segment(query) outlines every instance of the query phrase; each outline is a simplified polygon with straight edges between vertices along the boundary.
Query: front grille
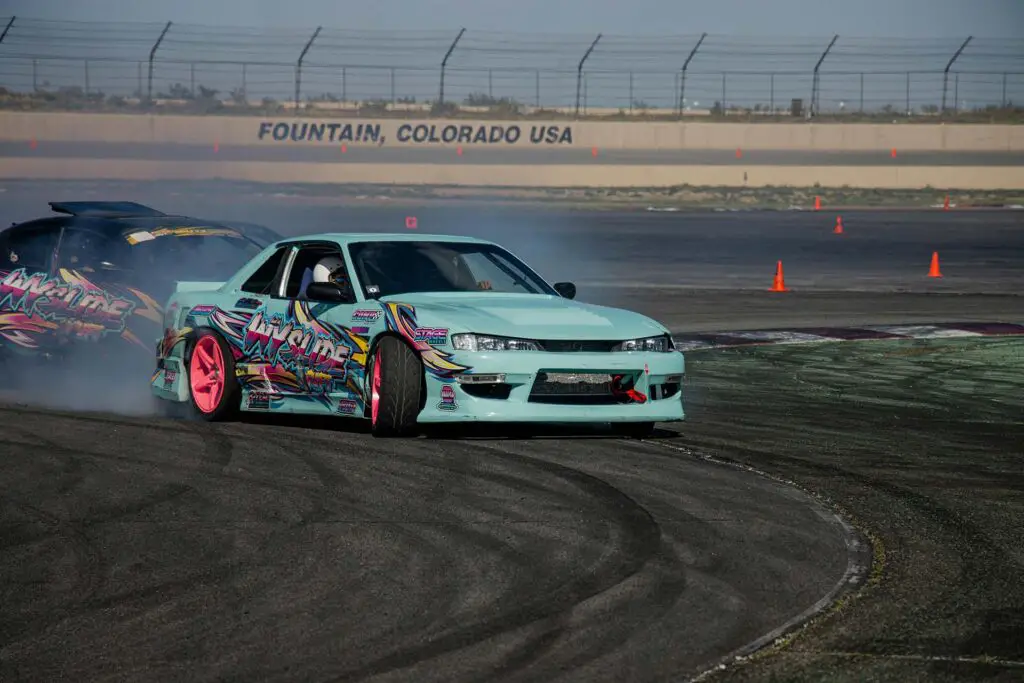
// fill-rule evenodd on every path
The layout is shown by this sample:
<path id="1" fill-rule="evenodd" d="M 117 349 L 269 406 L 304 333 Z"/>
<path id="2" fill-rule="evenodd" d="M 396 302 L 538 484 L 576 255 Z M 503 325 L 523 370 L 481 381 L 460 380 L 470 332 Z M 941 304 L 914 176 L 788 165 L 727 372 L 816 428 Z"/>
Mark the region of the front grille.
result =
<path id="1" fill-rule="evenodd" d="M 629 402 L 628 398 L 614 392 L 612 388 L 612 376 L 608 373 L 582 372 L 564 372 L 542 371 L 537 376 L 529 397 L 529 402 L 538 403 L 573 405 L 603 405 Z M 633 377 L 633 373 L 622 373 L 628 377 Z"/>
<path id="2" fill-rule="evenodd" d="M 574 352 L 611 352 L 614 347 L 621 342 L 617 341 L 596 340 L 537 340 L 537 343 L 543 351 L 561 353 Z"/>

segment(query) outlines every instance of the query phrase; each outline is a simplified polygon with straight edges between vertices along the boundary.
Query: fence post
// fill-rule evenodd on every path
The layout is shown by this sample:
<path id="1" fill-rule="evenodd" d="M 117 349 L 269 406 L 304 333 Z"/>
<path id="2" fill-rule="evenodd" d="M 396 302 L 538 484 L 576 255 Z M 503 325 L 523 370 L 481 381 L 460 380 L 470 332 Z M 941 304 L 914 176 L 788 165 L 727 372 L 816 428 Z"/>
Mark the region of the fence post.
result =
<path id="1" fill-rule="evenodd" d="M 727 72 L 723 72 L 722 77 L 722 99 L 720 105 L 721 113 L 723 116 L 726 115 L 727 109 Z"/>
<path id="2" fill-rule="evenodd" d="M 84 88 L 85 94 L 88 98 L 90 91 L 90 81 L 89 60 L 84 60 L 84 71 L 85 83 Z"/>
<path id="3" fill-rule="evenodd" d="M 770 115 L 775 116 L 774 95 L 775 89 L 774 85 L 775 75 L 773 72 L 770 76 Z"/>
<path id="4" fill-rule="evenodd" d="M 809 113 L 811 117 L 815 116 L 818 112 L 819 84 L 820 76 L 819 71 L 824 61 L 838 39 L 840 35 L 836 34 L 820 57 L 815 66 L 813 71 L 811 100 Z"/>
<path id="5" fill-rule="evenodd" d="M 148 75 L 147 98 L 147 102 L 152 102 L 153 63 L 155 55 L 164 38 L 172 25 L 172 22 L 168 21 L 150 51 L 148 62 Z"/>
<path id="6" fill-rule="evenodd" d="M 36 93 L 38 92 L 38 76 L 37 72 L 38 68 L 38 63 L 37 59 L 32 59 L 32 74 L 33 92 Z"/>
<path id="7" fill-rule="evenodd" d="M 193 61 L 190 65 L 190 92 L 193 98 L 197 97 L 196 96 L 195 85 L 195 64 Z"/>
<path id="8" fill-rule="evenodd" d="M 17 16 L 12 16 L 2 33 L 0 33 L 0 43 L 3 42 L 14 23 Z"/>
<path id="9" fill-rule="evenodd" d="M 908 71 L 906 75 L 906 115 L 909 117 L 911 114 L 911 78 L 912 72 Z"/>
<path id="10" fill-rule="evenodd" d="M 948 76 L 951 68 L 955 62 L 973 38 L 973 36 L 969 36 L 960 46 L 951 58 L 944 69 L 943 82 L 943 89 L 941 110 L 942 114 L 946 112 L 946 107 L 948 84 Z"/>
<path id="11" fill-rule="evenodd" d="M 1007 81 L 1008 75 L 1005 71 L 1002 76 L 1002 90 L 1001 107 L 1006 109 L 1007 105 Z"/>
<path id="12" fill-rule="evenodd" d="M 860 75 L 859 109 L 859 113 L 864 114 L 864 84 L 865 76 L 863 72 Z"/>
<path id="13" fill-rule="evenodd" d="M 630 70 L 628 76 L 629 91 L 628 102 L 629 113 L 632 114 L 634 107 L 634 83 L 633 81 L 634 75 L 632 70 Z"/>
<path id="14" fill-rule="evenodd" d="M 248 103 L 247 78 L 247 63 L 243 62 L 242 66 L 241 75 L 241 93 L 246 103 Z"/>
<path id="15" fill-rule="evenodd" d="M 707 35 L 705 31 L 690 52 L 681 69 L 680 82 L 678 109 L 678 115 L 682 118 L 684 106 L 686 77 L 687 70 L 690 63 L 701 46 Z"/>
<path id="16" fill-rule="evenodd" d="M 603 35 L 599 33 L 582 57 L 578 65 L 577 74 L 576 100 L 575 105 L 575 116 L 578 118 L 580 110 L 580 98 L 581 92 L 582 70 L 585 62 L 592 52 Z"/>
<path id="17" fill-rule="evenodd" d="M 441 64 L 440 83 L 438 105 L 443 107 L 444 101 L 445 75 L 447 63 L 458 43 L 466 30 L 463 26 L 453 41 L 442 60 Z"/>
<path id="18" fill-rule="evenodd" d="M 311 48 L 315 40 L 321 31 L 322 27 L 318 26 L 304 47 L 299 56 L 296 65 L 295 88 L 294 100 L 296 116 L 298 115 L 300 99 L 301 83 L 301 72 L 304 59 L 306 55 Z"/>
<path id="19" fill-rule="evenodd" d="M 539 110 L 541 106 L 540 97 L 540 71 L 538 68 L 535 72 L 535 107 Z"/>
<path id="20" fill-rule="evenodd" d="M 347 67 L 342 67 L 341 78 L 341 84 L 342 88 L 341 93 L 341 99 L 343 103 L 347 103 Z"/>

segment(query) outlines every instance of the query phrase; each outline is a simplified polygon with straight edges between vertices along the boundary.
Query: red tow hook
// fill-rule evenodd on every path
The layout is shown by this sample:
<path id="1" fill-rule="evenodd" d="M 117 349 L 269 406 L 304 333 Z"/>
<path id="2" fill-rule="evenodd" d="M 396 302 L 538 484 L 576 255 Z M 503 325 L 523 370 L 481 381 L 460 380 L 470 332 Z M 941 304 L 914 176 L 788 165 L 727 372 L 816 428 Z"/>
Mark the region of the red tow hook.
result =
<path id="1" fill-rule="evenodd" d="M 633 388 L 622 390 L 621 383 L 624 377 L 621 375 L 614 375 L 612 379 L 611 388 L 613 395 L 618 396 L 625 396 L 637 403 L 645 403 L 647 400 L 647 396 Z"/>

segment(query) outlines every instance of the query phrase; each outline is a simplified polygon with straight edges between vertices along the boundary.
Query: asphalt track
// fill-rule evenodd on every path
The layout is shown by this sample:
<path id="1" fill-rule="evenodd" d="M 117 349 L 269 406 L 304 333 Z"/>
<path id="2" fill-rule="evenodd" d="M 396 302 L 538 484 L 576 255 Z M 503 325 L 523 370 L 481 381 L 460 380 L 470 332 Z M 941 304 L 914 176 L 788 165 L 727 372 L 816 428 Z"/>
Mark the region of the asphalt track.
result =
<path id="1" fill-rule="evenodd" d="M 24 392 L 0 410 L 0 577 L 0 678 L 7 680 L 458 680 L 661 681 L 689 677 L 821 607 L 864 577 L 863 539 L 810 497 L 785 483 L 704 459 L 709 454 L 792 478 L 842 506 L 888 549 L 885 587 L 861 611 L 814 636 L 832 654 L 798 653 L 774 674 L 855 681 L 897 670 L 848 662 L 859 657 L 901 666 L 899 680 L 955 680 L 963 674 L 1010 681 L 1019 669 L 970 659 L 1021 660 L 1020 548 L 1011 459 L 1020 455 L 1020 422 L 997 411 L 1020 403 L 1011 390 L 971 411 L 936 386 L 917 406 L 939 406 L 939 414 L 915 412 L 878 392 L 891 378 L 886 365 L 858 375 L 863 359 L 854 351 L 823 351 L 809 360 L 794 350 L 695 353 L 686 394 L 691 420 L 642 443 L 606 438 L 599 433 L 528 439 L 517 433 L 378 442 L 358 429 L 300 421 L 214 425 L 116 414 L 139 398 L 125 388 L 86 395 Z M 1024 213 L 851 213 L 844 236 L 831 235 L 831 216 L 812 214 L 652 214 L 429 206 L 415 210 L 422 231 L 474 234 L 503 242 L 552 279 L 576 279 L 584 300 L 632 306 L 661 318 L 675 331 L 952 320 L 1023 319 Z M 6 186 L 2 201 L 10 221 L 45 213 L 45 201 L 98 195 L 148 202 L 164 210 L 267 224 L 289 234 L 334 230 L 401 230 L 409 209 L 232 193 L 229 186 L 116 187 Z M 784 259 L 789 293 L 768 294 L 776 259 Z M 946 278 L 925 278 L 931 251 L 941 251 Z M 980 502 L 999 493 L 1006 505 L 975 520 Z M 967 659 L 935 667 L 926 657 L 951 653 Z M 945 462 L 945 477 L 932 484 L 930 458 Z M 825 372 L 847 379 L 846 390 L 829 390 Z M 992 387 L 999 378 L 979 376 L 967 387 Z M 735 673 L 736 680 L 761 680 L 749 666 Z M 957 597 L 969 586 L 975 611 Z M 921 376 L 911 365 L 901 386 Z M 1004 516 L 997 530 L 976 527 Z M 1021 357 L 1010 341 L 1005 358 Z"/>
<path id="2" fill-rule="evenodd" d="M 929 151 L 898 151 L 894 159 L 890 150 L 845 151 L 830 152 L 771 150 L 742 150 L 739 159 L 735 150 L 627 150 L 599 149 L 595 158 L 592 148 L 569 147 L 561 148 L 519 148 L 488 145 L 464 146 L 460 156 L 456 146 L 418 146 L 411 144 L 386 144 L 381 146 L 347 145 L 343 152 L 341 144 L 303 144 L 270 142 L 245 146 L 211 145 L 154 143 L 150 144 L 64 141 L 41 141 L 34 148 L 26 142 L 0 142 L 0 157 L 131 159 L 174 161 L 266 161 L 404 164 L 552 165 L 557 164 L 686 165 L 858 166 L 896 165 L 905 166 L 1024 166 L 1024 152 Z"/>

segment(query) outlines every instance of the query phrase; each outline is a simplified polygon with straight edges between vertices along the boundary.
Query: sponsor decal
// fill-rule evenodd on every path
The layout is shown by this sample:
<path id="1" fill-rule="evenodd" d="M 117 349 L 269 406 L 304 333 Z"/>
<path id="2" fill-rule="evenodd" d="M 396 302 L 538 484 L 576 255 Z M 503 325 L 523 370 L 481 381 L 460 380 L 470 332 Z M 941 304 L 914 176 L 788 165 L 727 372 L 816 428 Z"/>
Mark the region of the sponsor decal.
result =
<path id="1" fill-rule="evenodd" d="M 284 143 L 292 142 L 341 143 L 347 142 L 382 146 L 390 141 L 399 145 L 437 145 L 441 144 L 523 146 L 536 145 L 574 145 L 573 126 L 535 124 L 530 126 L 491 124 L 475 125 L 459 123 L 415 122 L 399 123 L 395 121 L 353 123 L 332 121 L 292 122 L 265 120 L 258 123 L 257 140 Z"/>
<path id="2" fill-rule="evenodd" d="M 165 389 L 170 389 L 173 385 L 177 378 L 177 372 L 174 370 L 165 370 L 164 375 L 164 385 Z"/>
<path id="3" fill-rule="evenodd" d="M 270 396 L 268 392 L 260 389 L 252 389 L 248 392 L 247 401 L 247 407 L 251 410 L 269 410 L 270 406 Z"/>
<path id="4" fill-rule="evenodd" d="M 251 298 L 241 298 L 235 302 L 234 307 L 237 308 L 255 310 L 261 307 L 262 303 L 259 299 Z"/>
<path id="5" fill-rule="evenodd" d="M 361 309 L 354 312 L 352 316 L 352 321 L 369 322 L 373 322 L 379 319 L 382 315 L 382 311 L 375 309 Z"/>
<path id="6" fill-rule="evenodd" d="M 357 401 L 350 399 L 340 399 L 338 402 L 338 413 L 348 415 L 355 414 L 358 410 L 359 407 Z"/>
<path id="7" fill-rule="evenodd" d="M 216 306 L 210 305 L 198 305 L 189 310 L 189 316 L 200 315 L 206 315 L 212 312 L 216 309 Z"/>
<path id="8" fill-rule="evenodd" d="M 452 354 L 433 345 L 416 333 L 425 329 L 418 324 L 414 305 L 395 302 L 389 302 L 385 304 L 385 321 L 387 329 L 398 333 L 410 343 L 416 349 L 425 368 L 435 377 L 443 381 L 449 380 L 459 373 L 467 371 L 471 368 L 454 362 Z M 444 328 L 440 342 L 444 343 L 448 330 Z"/>
<path id="9" fill-rule="evenodd" d="M 179 227 L 170 227 L 160 228 L 149 233 L 154 237 L 171 236 L 221 236 L 242 237 L 241 233 L 234 229 L 193 226 L 181 226 Z"/>
<path id="10" fill-rule="evenodd" d="M 157 238 L 153 234 L 147 231 L 140 231 L 126 235 L 126 241 L 131 245 L 135 245 L 145 241 L 151 241 Z"/>
<path id="11" fill-rule="evenodd" d="M 361 326 L 357 326 L 351 328 L 352 333 L 357 335 L 366 334 L 370 331 L 368 327 Z"/>
<path id="12" fill-rule="evenodd" d="M 453 384 L 443 384 L 440 391 L 441 399 L 437 406 L 437 408 L 441 410 L 452 411 L 458 409 L 458 404 L 456 398 L 456 393 Z"/>
<path id="13" fill-rule="evenodd" d="M 424 342 L 431 345 L 442 345 L 447 343 L 448 328 L 415 328 L 413 336 L 414 341 L 420 342 Z"/>

